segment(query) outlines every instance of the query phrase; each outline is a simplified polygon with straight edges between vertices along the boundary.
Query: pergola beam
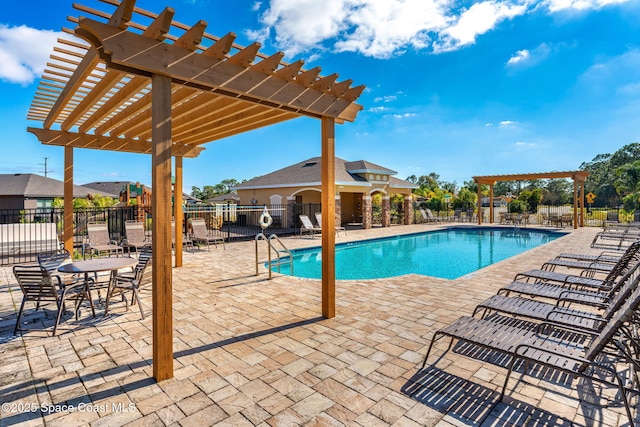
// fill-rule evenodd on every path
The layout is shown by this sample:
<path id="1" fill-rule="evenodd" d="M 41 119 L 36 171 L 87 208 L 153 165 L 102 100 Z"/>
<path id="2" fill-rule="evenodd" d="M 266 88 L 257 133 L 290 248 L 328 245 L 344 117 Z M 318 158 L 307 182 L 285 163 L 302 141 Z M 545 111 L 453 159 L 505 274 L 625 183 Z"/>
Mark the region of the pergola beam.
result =
<path id="1" fill-rule="evenodd" d="M 93 135 L 44 129 L 30 127 L 26 129 L 35 135 L 42 144 L 67 147 L 85 148 L 147 154 L 151 154 L 152 150 L 152 144 L 148 141 L 125 138 L 106 137 Z M 172 154 L 177 156 L 190 157 L 197 157 L 204 147 L 193 146 L 173 143 Z"/>
<path id="2" fill-rule="evenodd" d="M 150 75 L 154 73 L 170 76 L 174 82 L 210 90 L 222 95 L 233 96 L 241 96 L 246 100 L 253 102 L 268 101 L 277 109 L 281 104 L 292 104 L 300 115 L 327 116 L 350 121 L 356 119 L 354 114 L 344 114 L 351 102 L 306 86 L 312 86 L 316 69 L 302 73 L 297 79 L 301 77 L 303 84 L 293 97 L 287 96 L 288 102 L 282 102 L 276 96 L 267 97 L 258 90 L 264 80 L 272 79 L 275 85 L 280 79 L 244 67 L 228 60 L 223 61 L 185 49 L 179 46 L 159 42 L 153 39 L 86 18 L 81 18 L 76 33 L 92 43 L 110 68 L 115 68 L 125 72 Z M 287 81 L 280 81 L 280 90 L 290 85 Z M 248 54 L 253 54 L 251 49 Z M 246 60 L 243 55 L 241 59 Z"/>

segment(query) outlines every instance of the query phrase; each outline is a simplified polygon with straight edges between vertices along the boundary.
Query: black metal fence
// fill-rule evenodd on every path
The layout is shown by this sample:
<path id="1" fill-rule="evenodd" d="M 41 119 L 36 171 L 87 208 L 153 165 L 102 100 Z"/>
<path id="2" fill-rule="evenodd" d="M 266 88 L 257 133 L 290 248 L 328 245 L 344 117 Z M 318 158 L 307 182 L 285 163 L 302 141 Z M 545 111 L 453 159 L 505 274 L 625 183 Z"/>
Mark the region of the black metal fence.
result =
<path id="1" fill-rule="evenodd" d="M 216 227 L 227 241 L 252 240 L 260 231 L 266 234 L 291 235 L 298 233 L 300 228 L 299 215 L 306 214 L 315 222 L 315 213 L 320 211 L 320 204 L 298 204 L 293 203 L 282 205 L 268 205 L 267 210 L 271 218 L 269 226 L 263 231 L 259 221 L 266 206 L 242 206 L 231 204 L 225 204 L 210 206 L 188 206 L 184 208 L 183 233 L 190 234 L 188 218 L 204 218 L 211 231 Z M 63 210 L 58 208 L 47 209 L 15 210 L 0 210 L 0 265 L 37 261 L 37 254 L 61 247 L 63 228 Z M 138 206 L 128 207 L 83 209 L 74 210 L 73 216 L 74 242 L 74 256 L 81 257 L 88 242 L 87 231 L 87 224 L 98 222 L 108 224 L 110 238 L 119 243 L 126 237 L 125 222 L 129 220 L 139 220 L 141 216 Z M 149 214 L 143 213 L 146 231 L 150 236 L 153 217 Z"/>
<path id="2" fill-rule="evenodd" d="M 210 229 L 217 228 L 227 241 L 251 240 L 259 233 L 285 235 L 297 234 L 300 229 L 299 215 L 306 215 L 315 223 L 315 213 L 321 211 L 321 204 L 291 204 L 269 205 L 267 209 L 272 221 L 266 230 L 261 229 L 260 222 L 265 206 L 242 206 L 231 204 L 223 204 L 211 206 L 188 206 L 184 208 L 184 232 L 188 234 L 188 218 L 204 218 Z M 63 209 L 50 208 L 26 210 L 0 210 L 0 265 L 36 261 L 38 253 L 54 249 L 62 243 L 63 219 Z M 128 207 L 81 209 L 74 210 L 73 219 L 75 256 L 82 256 L 87 240 L 87 224 L 95 222 L 107 222 L 111 239 L 119 242 L 126 237 L 125 221 L 141 219 L 141 211 L 135 206 Z M 640 221 L 640 212 L 628 214 L 617 208 L 585 208 L 585 225 L 600 227 L 607 221 L 620 222 Z M 545 225 L 545 219 L 552 215 L 569 214 L 573 212 L 573 206 L 540 206 L 535 213 L 530 214 L 528 223 Z M 477 209 L 463 211 L 449 209 L 433 212 L 436 216 L 453 221 L 468 221 L 470 217 L 477 221 Z M 404 223 L 404 203 L 391 203 L 390 221 L 392 225 Z M 382 209 L 378 206 L 372 206 L 372 225 L 379 226 L 382 222 Z M 415 204 L 413 223 L 425 222 L 419 209 L 421 205 Z M 147 213 L 143 213 L 147 233 L 151 233 L 152 217 Z M 495 207 L 494 212 L 494 223 L 499 223 L 500 213 L 506 211 L 507 207 Z M 482 208 L 481 214 L 485 223 L 489 222 L 489 208 Z"/>

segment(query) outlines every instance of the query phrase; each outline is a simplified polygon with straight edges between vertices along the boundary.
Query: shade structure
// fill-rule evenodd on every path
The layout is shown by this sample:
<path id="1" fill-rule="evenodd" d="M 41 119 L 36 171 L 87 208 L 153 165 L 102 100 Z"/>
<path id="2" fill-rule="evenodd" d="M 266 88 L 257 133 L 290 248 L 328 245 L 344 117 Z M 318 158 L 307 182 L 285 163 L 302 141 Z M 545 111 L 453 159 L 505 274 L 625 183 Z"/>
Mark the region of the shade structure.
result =
<path id="1" fill-rule="evenodd" d="M 478 213 L 481 209 L 481 184 L 489 185 L 489 198 L 490 222 L 493 222 L 493 185 L 499 181 L 514 181 L 525 180 L 548 179 L 569 178 L 573 180 L 574 187 L 573 208 L 573 225 L 574 229 L 578 227 L 578 222 L 581 227 L 584 225 L 584 202 L 585 182 L 590 172 L 578 170 L 579 171 L 561 171 L 537 173 L 509 174 L 498 175 L 478 176 L 473 177 L 474 181 L 478 184 Z M 478 215 L 478 224 L 482 224 L 482 215 Z M 579 208 L 581 213 L 578 216 Z"/>
<path id="2" fill-rule="evenodd" d="M 176 187 L 182 186 L 183 157 L 197 157 L 207 143 L 302 116 L 320 119 L 321 139 L 324 167 L 322 193 L 330 209 L 335 193 L 332 168 L 334 164 L 334 124 L 354 120 L 362 107 L 355 102 L 365 86 L 352 87 L 352 80 L 338 81 L 338 74 L 322 76 L 320 68 L 303 69 L 303 61 L 283 62 L 283 52 L 267 55 L 260 53 L 260 43 L 239 47 L 232 32 L 218 38 L 205 32 L 208 23 L 200 21 L 188 26 L 173 20 L 175 12 L 170 6 L 156 14 L 135 7 L 135 0 L 100 0 L 106 10 L 73 4 L 83 17 L 69 18 L 73 28 L 64 30 L 68 36 L 60 39 L 52 54 L 28 113 L 28 119 L 42 122 L 42 126 L 28 128 L 43 144 L 65 146 L 65 218 L 64 241 L 68 249 L 72 249 L 72 230 L 71 193 L 66 191 L 73 183 L 73 148 L 84 148 L 150 154 L 152 163 L 153 257 L 153 314 L 154 376 L 159 380 L 172 377 L 171 222 L 174 215 L 177 229 L 181 228 L 181 189 L 175 188 L 177 211 L 171 212 L 171 165 L 173 156 L 175 164 Z M 323 242 L 323 256 L 330 267 L 324 270 L 322 312 L 326 318 L 335 314 L 335 273 L 332 260 L 335 256 L 334 242 L 328 236 Z M 176 233 L 176 265 L 181 265 L 181 233 Z M 334 215 L 324 215 L 322 227 L 334 229 Z"/>

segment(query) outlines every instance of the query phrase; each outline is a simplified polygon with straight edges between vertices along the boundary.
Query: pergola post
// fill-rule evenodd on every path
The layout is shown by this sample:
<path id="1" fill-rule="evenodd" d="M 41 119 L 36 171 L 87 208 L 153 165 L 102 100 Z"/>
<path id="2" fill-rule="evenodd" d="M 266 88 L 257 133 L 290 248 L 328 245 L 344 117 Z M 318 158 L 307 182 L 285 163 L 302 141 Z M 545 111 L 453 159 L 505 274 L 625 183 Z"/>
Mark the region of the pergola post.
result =
<path id="1" fill-rule="evenodd" d="M 335 234 L 332 230 L 335 230 L 335 122 L 333 118 L 323 117 L 321 121 L 322 156 L 321 169 L 321 183 L 322 187 L 321 200 L 323 213 L 321 226 L 324 231 L 321 235 L 322 239 L 322 317 L 327 318 L 335 318 Z"/>
<path id="2" fill-rule="evenodd" d="M 175 267 L 182 267 L 183 263 L 183 235 L 182 231 L 184 227 L 184 216 L 182 208 L 183 199 L 182 198 L 183 176 L 183 156 L 175 156 L 175 179 L 173 193 L 174 213 L 173 213 L 175 221 Z"/>
<path id="3" fill-rule="evenodd" d="M 153 306 L 153 373 L 156 380 L 161 381 L 173 377 L 173 346 L 172 339 L 173 335 L 171 241 L 171 158 L 172 138 L 171 115 L 171 78 L 153 73 L 152 78 L 152 189 L 152 200 L 153 224 L 152 228 L 153 262 L 152 274 L 153 286 L 152 294 Z"/>
<path id="4" fill-rule="evenodd" d="M 494 197 L 493 188 L 494 184 L 490 182 L 489 187 L 489 223 L 493 223 L 494 221 L 494 200 L 493 195 Z"/>
<path id="5" fill-rule="evenodd" d="M 74 248 L 73 235 L 73 182 L 73 147 L 66 146 L 64 149 L 64 177 L 63 200 L 63 241 L 65 249 L 71 254 L 73 255 Z"/>
<path id="6" fill-rule="evenodd" d="M 584 209 L 585 197 L 585 187 L 586 181 L 582 179 L 581 183 L 580 198 L 580 213 L 581 211 L 580 218 L 580 227 L 583 227 L 584 225 L 585 207 Z"/>
<path id="7" fill-rule="evenodd" d="M 477 193 L 477 217 L 478 225 L 482 225 L 482 198 L 481 187 L 481 183 L 478 182 L 477 185 L 478 186 Z"/>
<path id="8" fill-rule="evenodd" d="M 578 228 L 578 181 L 575 176 L 573 179 L 573 190 L 574 194 L 573 201 L 573 228 L 576 229 Z"/>

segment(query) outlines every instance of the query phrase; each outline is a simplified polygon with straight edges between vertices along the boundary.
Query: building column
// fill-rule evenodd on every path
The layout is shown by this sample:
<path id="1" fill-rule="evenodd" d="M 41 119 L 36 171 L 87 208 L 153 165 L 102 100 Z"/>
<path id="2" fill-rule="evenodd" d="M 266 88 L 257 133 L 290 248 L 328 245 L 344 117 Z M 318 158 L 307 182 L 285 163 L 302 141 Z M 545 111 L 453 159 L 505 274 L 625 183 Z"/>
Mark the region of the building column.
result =
<path id="1" fill-rule="evenodd" d="M 390 202 L 390 197 L 388 196 L 383 196 L 382 201 L 382 226 L 385 227 L 390 227 L 391 223 Z"/>
<path id="2" fill-rule="evenodd" d="M 362 219 L 363 229 L 372 229 L 372 199 L 370 195 L 364 195 L 362 199 L 363 206 L 362 209 L 363 218 Z"/>
<path id="3" fill-rule="evenodd" d="M 405 195 L 404 198 L 404 225 L 412 225 L 414 221 L 413 199 L 411 195 Z"/>
<path id="4" fill-rule="evenodd" d="M 341 207 L 341 198 L 340 194 L 336 194 L 335 199 L 335 222 L 336 226 L 342 226 Z"/>

